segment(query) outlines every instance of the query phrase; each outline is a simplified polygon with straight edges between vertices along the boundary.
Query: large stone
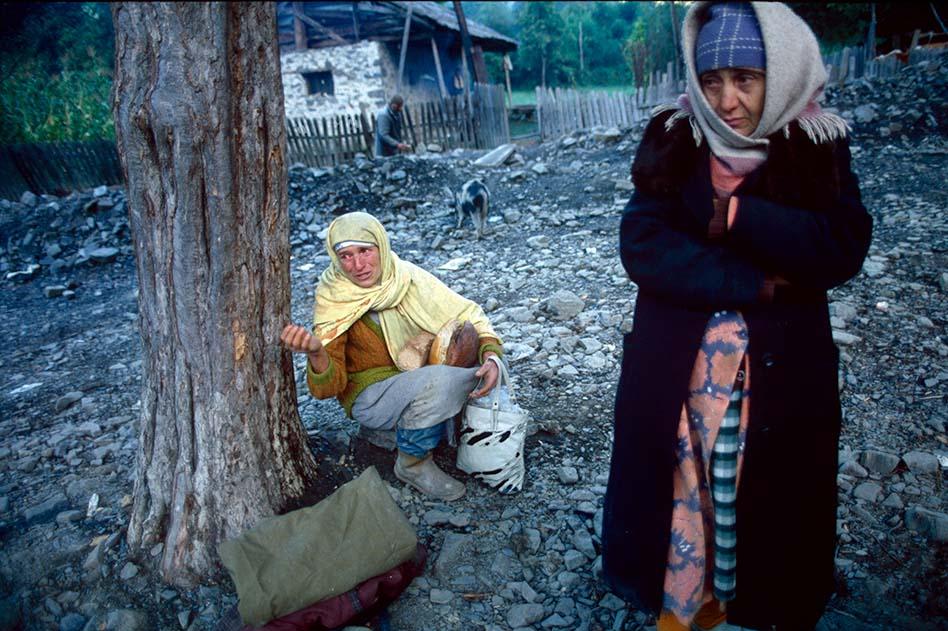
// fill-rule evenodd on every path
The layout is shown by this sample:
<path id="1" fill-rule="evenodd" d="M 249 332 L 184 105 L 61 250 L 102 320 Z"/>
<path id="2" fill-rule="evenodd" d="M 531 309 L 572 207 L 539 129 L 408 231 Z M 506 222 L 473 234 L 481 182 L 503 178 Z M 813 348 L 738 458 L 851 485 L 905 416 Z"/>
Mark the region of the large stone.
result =
<path id="1" fill-rule="evenodd" d="M 938 459 L 935 455 L 925 452 L 917 451 L 913 451 L 903 455 L 902 459 L 906 464 L 910 471 L 917 474 L 937 473 L 940 469 L 940 465 Z"/>
<path id="2" fill-rule="evenodd" d="M 906 526 L 910 529 L 918 532 L 939 542 L 944 542 L 948 541 L 948 514 L 938 512 L 919 506 L 912 506 L 906 511 L 905 518 Z"/>
<path id="3" fill-rule="evenodd" d="M 862 123 L 869 123 L 876 119 L 875 109 L 866 103 L 855 108 L 854 115 L 857 122 Z"/>
<path id="4" fill-rule="evenodd" d="M 508 611 L 506 616 L 508 625 L 512 628 L 526 627 L 542 619 L 544 615 L 544 608 L 542 604 L 518 604 L 511 607 Z"/>
<path id="5" fill-rule="evenodd" d="M 839 472 L 843 474 L 858 478 L 864 478 L 868 477 L 868 473 L 866 469 L 854 460 L 849 460 L 842 463 L 839 468 Z"/>
<path id="6" fill-rule="evenodd" d="M 883 475 L 888 475 L 892 473 L 898 465 L 900 461 L 899 457 L 893 454 L 872 450 L 863 451 L 859 462 L 872 473 Z"/>
<path id="7" fill-rule="evenodd" d="M 590 560 L 594 560 L 597 555 L 594 543 L 589 532 L 584 529 L 582 529 L 575 533 L 571 540 L 576 549 L 585 555 Z"/>
<path id="8" fill-rule="evenodd" d="M 54 405 L 54 409 L 56 413 L 62 412 L 70 407 L 74 404 L 82 399 L 83 393 L 80 391 L 73 391 L 65 394 L 57 399 Z"/>
<path id="9" fill-rule="evenodd" d="M 579 480 L 579 475 L 577 469 L 571 466 L 563 466 L 558 469 L 558 476 L 561 483 L 565 485 L 571 485 L 576 484 Z"/>
<path id="10" fill-rule="evenodd" d="M 874 482 L 867 482 L 860 483 L 853 492 L 854 497 L 873 503 L 877 502 L 883 493 L 882 487 Z"/>
<path id="11" fill-rule="evenodd" d="M 614 611 L 618 611 L 625 608 L 626 605 L 624 601 L 610 592 L 605 595 L 599 602 L 600 607 Z"/>
<path id="12" fill-rule="evenodd" d="M 34 207 L 38 204 L 38 199 L 36 195 L 30 191 L 25 191 L 21 196 L 20 203 L 27 206 Z"/>
<path id="13" fill-rule="evenodd" d="M 836 329 L 832 330 L 832 338 L 839 346 L 850 346 L 859 342 L 863 338 L 850 333 Z"/>
<path id="14" fill-rule="evenodd" d="M 569 550 L 564 553 L 563 558 L 565 567 L 570 571 L 574 571 L 584 566 L 587 561 L 586 556 L 577 550 Z"/>
<path id="15" fill-rule="evenodd" d="M 585 306 L 584 301 L 571 291 L 563 289 L 556 292 L 549 298 L 548 307 L 555 318 L 562 320 L 566 320 L 574 317 L 580 313 Z"/>
<path id="16" fill-rule="evenodd" d="M 68 508 L 68 499 L 60 490 L 56 495 L 37 505 L 32 506 L 24 510 L 23 515 L 26 521 L 30 524 L 45 521 L 56 516 L 59 513 Z"/>
<path id="17" fill-rule="evenodd" d="M 449 579 L 456 574 L 455 569 L 458 565 L 467 564 L 474 554 L 474 539 L 472 535 L 452 532 L 447 532 L 445 536 L 439 555 L 434 564 L 433 575 L 438 578 Z"/>
<path id="18" fill-rule="evenodd" d="M 485 167 L 496 167 L 502 165 L 513 154 L 516 149 L 516 145 L 511 143 L 501 145 L 474 161 L 474 166 Z"/>
<path id="19" fill-rule="evenodd" d="M 448 590 L 434 588 L 430 591 L 429 596 L 430 601 L 435 604 L 449 604 L 454 598 L 454 593 Z"/>
<path id="20" fill-rule="evenodd" d="M 622 138 L 622 133 L 617 127 L 613 127 L 602 130 L 595 130 L 593 133 L 594 140 L 602 142 L 616 142 Z"/>
<path id="21" fill-rule="evenodd" d="M 128 609 L 123 609 L 110 612 L 104 616 L 97 616 L 90 619 L 85 628 L 88 631 L 150 631 L 152 627 L 149 622 L 147 615 L 141 611 Z"/>
<path id="22" fill-rule="evenodd" d="M 127 562 L 122 569 L 119 576 L 123 580 L 128 580 L 136 576 L 139 572 L 139 568 L 135 564 L 131 562 Z"/>
<path id="23" fill-rule="evenodd" d="M 115 260 L 119 253 L 119 249 L 112 247 L 100 247 L 87 252 L 88 258 L 94 262 L 99 263 L 109 263 Z"/>
<path id="24" fill-rule="evenodd" d="M 83 631 L 87 621 L 85 617 L 75 612 L 66 614 L 60 621 L 59 626 L 59 631 Z"/>

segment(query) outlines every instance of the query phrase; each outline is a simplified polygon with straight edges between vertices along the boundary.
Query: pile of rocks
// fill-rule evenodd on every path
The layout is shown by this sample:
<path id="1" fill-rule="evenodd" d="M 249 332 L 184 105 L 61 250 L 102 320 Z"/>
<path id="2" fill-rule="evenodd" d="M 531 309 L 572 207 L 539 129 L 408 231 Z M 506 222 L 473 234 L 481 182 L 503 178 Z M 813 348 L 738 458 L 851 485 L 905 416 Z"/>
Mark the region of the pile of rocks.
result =
<path id="1" fill-rule="evenodd" d="M 129 238 L 127 209 L 123 190 L 119 187 L 100 186 L 93 190 L 62 197 L 46 195 L 38 196 L 28 191 L 23 193 L 18 203 L 0 199 L 0 276 L 7 285 L 26 282 L 42 275 L 45 295 L 51 298 L 74 298 L 78 285 L 74 273 L 77 268 L 112 263 L 120 256 L 133 254 Z"/>
<path id="2" fill-rule="evenodd" d="M 895 78 L 883 80 L 865 79 L 840 86 L 830 86 L 827 90 L 827 100 L 850 124 L 863 142 L 886 143 L 896 139 L 918 143 L 928 138 L 934 145 L 922 147 L 928 151 L 947 151 L 944 140 L 948 133 L 948 120 L 944 117 L 948 106 L 948 61 L 943 56 L 903 67 Z"/>

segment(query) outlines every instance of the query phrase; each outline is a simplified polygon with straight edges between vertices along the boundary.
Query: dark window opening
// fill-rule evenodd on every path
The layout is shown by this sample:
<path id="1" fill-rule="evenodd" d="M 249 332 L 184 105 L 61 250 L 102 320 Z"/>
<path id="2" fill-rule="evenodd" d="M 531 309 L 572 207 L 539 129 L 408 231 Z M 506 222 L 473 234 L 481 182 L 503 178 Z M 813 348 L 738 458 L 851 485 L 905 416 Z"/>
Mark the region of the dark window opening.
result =
<path id="1" fill-rule="evenodd" d="M 331 71 L 319 71 L 317 72 L 304 72 L 302 75 L 306 82 L 308 95 L 334 95 L 334 85 Z"/>

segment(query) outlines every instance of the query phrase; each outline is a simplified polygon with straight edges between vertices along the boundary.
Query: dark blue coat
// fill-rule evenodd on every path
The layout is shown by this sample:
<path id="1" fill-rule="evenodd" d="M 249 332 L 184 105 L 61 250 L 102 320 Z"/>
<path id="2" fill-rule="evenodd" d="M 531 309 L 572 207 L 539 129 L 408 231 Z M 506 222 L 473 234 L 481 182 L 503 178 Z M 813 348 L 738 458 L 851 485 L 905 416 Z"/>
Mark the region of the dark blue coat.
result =
<path id="1" fill-rule="evenodd" d="M 844 282 L 859 272 L 870 242 L 872 220 L 862 204 L 857 180 L 851 171 L 849 146 L 844 140 L 816 145 L 793 123 L 788 140 L 781 132 L 772 136 L 767 162 L 748 176 L 734 194 L 740 199 L 737 220 L 722 241 L 706 238 L 713 209 L 707 141 L 696 147 L 688 123 L 680 120 L 669 132 L 663 128 L 670 111 L 650 121 L 632 168 L 636 189 L 622 217 L 620 244 L 622 264 L 639 288 L 632 332 L 625 336 L 615 410 L 614 446 L 603 523 L 603 570 L 613 591 L 643 608 L 659 611 L 669 543 L 677 424 L 700 341 L 711 313 L 722 308 L 740 308 L 748 327 L 751 389 L 750 418 L 737 505 L 737 597 L 727 608 L 730 623 L 752 627 L 779 624 L 795 629 L 813 627 L 834 588 L 837 450 L 841 416 L 837 385 L 838 353 L 832 339 L 825 291 Z M 791 283 L 768 302 L 760 297 L 765 273 L 780 275 Z"/>
<path id="2" fill-rule="evenodd" d="M 376 121 L 375 140 L 374 147 L 375 157 L 381 157 L 395 155 L 398 153 L 397 145 L 402 142 L 402 123 L 401 112 L 396 113 L 392 111 L 388 104 L 377 114 Z"/>

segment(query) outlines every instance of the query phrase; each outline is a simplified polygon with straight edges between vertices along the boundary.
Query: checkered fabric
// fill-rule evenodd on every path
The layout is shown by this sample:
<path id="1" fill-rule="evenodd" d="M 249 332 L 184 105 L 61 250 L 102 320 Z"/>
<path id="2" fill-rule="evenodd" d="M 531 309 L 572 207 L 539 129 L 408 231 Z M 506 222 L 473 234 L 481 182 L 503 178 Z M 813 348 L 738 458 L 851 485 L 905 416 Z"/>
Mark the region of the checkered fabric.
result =
<path id="1" fill-rule="evenodd" d="M 709 9 L 710 19 L 702 25 L 697 38 L 695 50 L 695 58 L 696 71 L 699 76 L 706 71 L 723 68 L 744 67 L 766 69 L 766 57 L 761 29 L 753 9 L 749 3 L 728 3 L 714 3 Z"/>

